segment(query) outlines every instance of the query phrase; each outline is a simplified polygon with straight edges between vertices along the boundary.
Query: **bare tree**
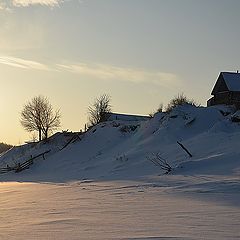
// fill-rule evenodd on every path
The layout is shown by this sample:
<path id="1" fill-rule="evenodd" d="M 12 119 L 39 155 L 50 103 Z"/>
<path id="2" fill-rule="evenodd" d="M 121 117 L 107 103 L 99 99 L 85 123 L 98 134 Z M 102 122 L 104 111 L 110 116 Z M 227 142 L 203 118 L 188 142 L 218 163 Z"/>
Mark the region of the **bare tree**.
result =
<path id="1" fill-rule="evenodd" d="M 44 138 L 48 138 L 49 132 L 56 130 L 59 126 L 60 128 L 60 110 L 53 111 L 53 108 L 49 101 L 46 97 L 40 95 L 35 97 L 30 101 L 26 104 L 25 104 L 21 113 L 21 117 L 20 121 L 22 125 L 25 130 L 30 132 L 34 131 L 38 131 L 39 137 L 39 141 L 43 140 L 42 139 L 42 134 Z"/>
<path id="2" fill-rule="evenodd" d="M 109 95 L 105 94 L 104 94 L 95 99 L 94 102 L 88 108 L 88 117 L 90 126 L 93 126 L 101 122 L 106 121 L 109 114 L 112 110 L 112 108 L 110 104 L 111 100 L 111 98 Z"/>

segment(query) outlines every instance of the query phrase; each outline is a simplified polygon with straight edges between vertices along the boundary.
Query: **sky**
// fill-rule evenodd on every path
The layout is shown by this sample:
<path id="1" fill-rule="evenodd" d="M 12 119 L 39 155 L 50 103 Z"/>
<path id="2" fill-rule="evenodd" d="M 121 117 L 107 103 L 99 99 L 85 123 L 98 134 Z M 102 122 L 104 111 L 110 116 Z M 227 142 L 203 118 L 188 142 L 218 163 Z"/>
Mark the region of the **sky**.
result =
<path id="1" fill-rule="evenodd" d="M 94 99 L 104 93 L 111 95 L 113 112 L 139 114 L 148 114 L 153 111 L 162 103 L 166 106 L 170 99 L 182 92 L 188 97 L 195 99 L 198 103 L 205 105 L 219 72 L 240 70 L 240 64 L 239 60 L 240 52 L 239 42 L 240 36 L 239 26 L 240 22 L 240 1 L 234 0 L 127 0 L 0 0 L 0 142 L 4 142 L 17 145 L 31 139 L 33 134 L 27 132 L 21 127 L 19 119 L 23 106 L 35 96 L 42 95 L 47 97 L 55 109 L 60 108 L 62 117 L 60 130 L 79 131 L 87 121 L 87 109 Z"/>

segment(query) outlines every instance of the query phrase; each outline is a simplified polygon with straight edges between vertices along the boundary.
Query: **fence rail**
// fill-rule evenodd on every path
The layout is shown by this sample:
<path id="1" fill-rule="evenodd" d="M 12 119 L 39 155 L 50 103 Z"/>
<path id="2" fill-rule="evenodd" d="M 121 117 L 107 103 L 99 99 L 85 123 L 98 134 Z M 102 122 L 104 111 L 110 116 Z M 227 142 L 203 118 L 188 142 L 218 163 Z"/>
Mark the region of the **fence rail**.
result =
<path id="1" fill-rule="evenodd" d="M 52 150 L 48 150 L 44 152 L 37 155 L 33 157 L 31 155 L 31 158 L 21 163 L 18 163 L 14 166 L 9 166 L 7 165 L 6 167 L 0 168 L 0 174 L 6 173 L 11 171 L 20 172 L 24 170 L 29 168 L 34 162 L 34 160 L 35 160 L 40 157 L 42 156 L 44 160 L 45 158 L 45 154 L 49 153 Z"/>

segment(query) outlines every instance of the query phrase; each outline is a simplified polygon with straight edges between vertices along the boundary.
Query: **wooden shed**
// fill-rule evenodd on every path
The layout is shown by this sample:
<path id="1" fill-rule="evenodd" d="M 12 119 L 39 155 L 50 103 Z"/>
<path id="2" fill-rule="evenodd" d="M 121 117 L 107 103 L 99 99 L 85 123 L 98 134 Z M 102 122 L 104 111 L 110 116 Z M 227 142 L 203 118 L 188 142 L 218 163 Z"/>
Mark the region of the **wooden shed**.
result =
<path id="1" fill-rule="evenodd" d="M 146 116 L 140 115 L 127 114 L 117 113 L 110 113 L 108 118 L 107 121 L 121 120 L 124 121 L 145 121 L 150 119 L 150 117 L 145 115 Z"/>
<path id="2" fill-rule="evenodd" d="M 235 105 L 239 110 L 240 106 L 240 73 L 236 72 L 221 72 L 211 93 L 214 96 L 207 101 L 207 106 L 211 106 L 221 104 L 231 105 Z"/>

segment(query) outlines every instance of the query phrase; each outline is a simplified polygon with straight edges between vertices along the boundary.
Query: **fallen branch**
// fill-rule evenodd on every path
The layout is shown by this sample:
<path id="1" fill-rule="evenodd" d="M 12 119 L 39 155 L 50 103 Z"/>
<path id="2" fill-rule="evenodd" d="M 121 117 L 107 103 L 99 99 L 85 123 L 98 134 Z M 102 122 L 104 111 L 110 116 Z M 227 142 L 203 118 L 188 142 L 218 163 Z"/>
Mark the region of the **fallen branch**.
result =
<path id="1" fill-rule="evenodd" d="M 177 142 L 180 146 L 181 148 L 185 150 L 185 153 L 186 151 L 190 158 L 191 156 L 192 158 L 192 154 L 188 151 L 186 147 L 184 147 L 184 145 L 177 141 Z"/>
<path id="2" fill-rule="evenodd" d="M 81 139 L 79 135 L 77 134 L 75 134 L 61 149 L 58 151 L 61 151 L 69 145 L 69 144 L 74 142 L 78 140 L 81 141 Z"/>
<path id="3" fill-rule="evenodd" d="M 168 174 L 171 170 L 172 172 L 172 168 L 171 166 L 167 161 L 167 160 L 161 157 L 159 153 L 154 154 L 153 152 L 152 155 L 153 156 L 147 156 L 146 158 L 150 161 L 155 165 L 161 168 L 161 169 L 166 171 L 165 174 Z"/>

